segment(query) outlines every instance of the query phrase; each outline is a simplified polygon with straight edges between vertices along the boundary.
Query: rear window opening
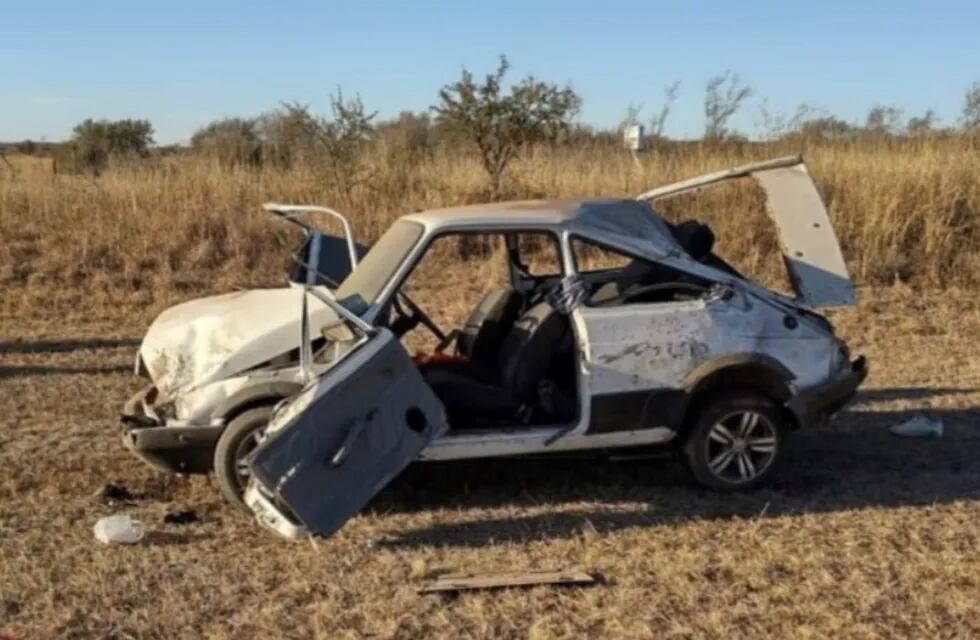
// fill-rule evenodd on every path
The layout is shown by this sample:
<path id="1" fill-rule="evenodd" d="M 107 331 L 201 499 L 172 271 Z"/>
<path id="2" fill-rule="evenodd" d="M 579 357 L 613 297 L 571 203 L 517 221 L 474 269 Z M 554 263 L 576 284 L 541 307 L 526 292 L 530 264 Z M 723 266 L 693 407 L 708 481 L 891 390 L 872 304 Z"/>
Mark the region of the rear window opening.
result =
<path id="1" fill-rule="evenodd" d="M 653 201 L 653 208 L 674 225 L 693 219 L 708 225 L 715 235 L 713 253 L 745 277 L 775 291 L 791 297 L 796 297 L 785 265 L 775 225 L 766 212 L 766 194 L 756 181 L 749 178 L 714 185 L 699 191 Z"/>

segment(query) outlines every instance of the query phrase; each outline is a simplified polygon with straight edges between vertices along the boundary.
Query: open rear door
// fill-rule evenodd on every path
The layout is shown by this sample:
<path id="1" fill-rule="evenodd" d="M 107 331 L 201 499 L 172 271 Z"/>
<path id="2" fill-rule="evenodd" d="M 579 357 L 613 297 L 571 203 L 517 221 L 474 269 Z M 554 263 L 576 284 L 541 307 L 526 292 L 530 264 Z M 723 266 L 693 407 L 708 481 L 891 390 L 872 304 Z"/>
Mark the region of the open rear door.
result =
<path id="1" fill-rule="evenodd" d="M 799 302 L 813 308 L 849 306 L 854 304 L 854 291 L 837 238 L 821 197 L 801 157 L 791 156 L 710 174 L 651 190 L 640 195 L 638 199 L 655 200 L 685 193 L 733 179 L 752 176 L 766 193 L 768 213 L 777 226 L 785 262 Z"/>
<path id="2" fill-rule="evenodd" d="M 249 459 L 254 481 L 246 495 L 246 501 L 262 524 L 287 537 L 298 537 L 298 532 L 325 535 L 334 533 L 413 460 L 434 439 L 447 430 L 446 412 L 395 336 L 383 328 L 347 358 L 329 370 L 293 400 L 295 407 L 283 406 L 270 425 L 270 435 Z"/>

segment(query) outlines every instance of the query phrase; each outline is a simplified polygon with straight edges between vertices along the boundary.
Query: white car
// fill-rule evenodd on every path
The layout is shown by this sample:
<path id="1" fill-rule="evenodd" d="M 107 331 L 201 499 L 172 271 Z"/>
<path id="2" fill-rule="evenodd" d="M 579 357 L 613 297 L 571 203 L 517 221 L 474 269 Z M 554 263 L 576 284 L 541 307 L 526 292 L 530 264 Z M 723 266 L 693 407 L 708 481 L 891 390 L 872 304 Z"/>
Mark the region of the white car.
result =
<path id="1" fill-rule="evenodd" d="M 311 284 L 302 296 L 282 301 L 302 309 L 287 331 L 300 336 L 298 379 L 304 389 L 279 405 L 256 448 L 244 459 L 249 472 L 245 501 L 262 525 L 290 539 L 333 533 L 413 460 L 439 460 L 672 446 L 683 453 L 696 480 L 709 487 L 726 490 L 755 488 L 773 478 L 791 431 L 823 421 L 847 403 L 867 374 L 864 358 L 853 359 L 817 308 L 853 304 L 853 289 L 825 208 L 802 160 L 796 156 L 735 169 L 648 191 L 636 198 L 499 203 L 429 211 L 403 216 L 382 236 L 335 291 Z M 749 175 L 763 187 L 797 297 L 792 300 L 744 278 L 712 252 L 713 234 L 697 222 L 669 226 L 647 202 Z M 447 333 L 404 293 L 405 282 L 436 239 L 476 233 L 500 236 L 509 260 L 510 286 L 487 293 L 461 329 Z M 548 239 L 557 251 L 561 273 L 533 276 L 520 238 L 528 233 Z M 420 363 L 410 357 L 399 338 L 419 325 L 435 334 L 441 355 Z M 583 256 L 602 249 L 623 258 L 621 265 L 590 271 Z"/>

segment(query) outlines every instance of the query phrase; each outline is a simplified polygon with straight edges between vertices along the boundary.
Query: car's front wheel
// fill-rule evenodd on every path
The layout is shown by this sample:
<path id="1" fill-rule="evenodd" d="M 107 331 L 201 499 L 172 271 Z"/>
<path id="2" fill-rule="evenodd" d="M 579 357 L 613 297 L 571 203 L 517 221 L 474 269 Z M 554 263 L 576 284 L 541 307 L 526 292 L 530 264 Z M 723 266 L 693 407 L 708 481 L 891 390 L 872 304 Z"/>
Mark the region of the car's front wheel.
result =
<path id="1" fill-rule="evenodd" d="M 765 395 L 753 390 L 739 389 L 719 393 L 708 398 L 704 406 L 699 407 L 684 447 L 684 452 L 691 471 L 697 481 L 706 487 L 723 490 L 748 490 L 764 485 L 773 479 L 783 458 L 789 426 L 789 419 L 784 409 Z"/>
<path id="2" fill-rule="evenodd" d="M 247 511 L 243 496 L 250 474 L 245 459 L 260 443 L 273 413 L 272 405 L 253 408 L 242 412 L 229 422 L 218 441 L 214 456 L 214 467 L 215 475 L 220 491 L 230 503 L 240 509 Z"/>

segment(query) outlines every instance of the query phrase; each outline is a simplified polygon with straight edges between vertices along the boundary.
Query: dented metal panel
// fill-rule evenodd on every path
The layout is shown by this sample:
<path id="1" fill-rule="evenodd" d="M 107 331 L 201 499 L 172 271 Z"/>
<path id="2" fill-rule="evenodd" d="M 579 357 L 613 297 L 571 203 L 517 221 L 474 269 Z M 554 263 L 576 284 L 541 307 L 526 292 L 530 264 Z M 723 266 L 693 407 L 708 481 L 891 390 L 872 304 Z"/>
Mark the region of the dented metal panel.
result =
<path id="1" fill-rule="evenodd" d="M 585 388 L 590 397 L 611 396 L 684 389 L 691 372 L 714 361 L 724 361 L 734 354 L 748 354 L 765 357 L 792 372 L 793 384 L 801 388 L 819 384 L 835 366 L 835 352 L 823 329 L 803 319 L 788 324 L 786 309 L 758 298 L 740 288 L 720 289 L 700 300 L 596 307 L 583 306 L 576 309 L 577 325 L 583 327 L 585 344 L 580 348 L 588 371 Z M 646 415 L 646 428 L 670 425 L 667 416 Z"/>
<path id="2" fill-rule="evenodd" d="M 173 397 L 186 393 L 209 383 L 228 378 L 297 347 L 299 312 L 303 290 L 299 288 L 279 288 L 236 292 L 194 300 L 167 309 L 153 322 L 141 345 L 140 354 L 153 381 L 166 396 Z M 310 317 L 311 326 L 319 327 L 337 319 L 336 312 L 321 304 L 315 304 Z"/>
<path id="3" fill-rule="evenodd" d="M 678 388 L 685 374 L 710 356 L 709 340 L 712 329 L 712 319 L 703 300 L 686 302 L 649 304 L 634 304 L 605 307 L 582 307 L 579 311 L 585 323 L 589 343 L 590 393 L 594 396 L 660 388 Z"/>
<path id="4" fill-rule="evenodd" d="M 270 436 L 253 454 L 250 464 L 254 477 L 268 494 L 285 503 L 306 529 L 315 534 L 329 535 L 337 530 L 393 478 L 397 475 L 434 439 L 448 430 L 444 407 L 425 382 L 406 352 L 391 332 L 383 328 L 363 347 L 364 351 L 330 369 L 316 381 L 315 399 L 309 401 L 308 393 L 301 394 L 300 399 L 309 405 L 299 412 L 284 410 L 290 421 L 284 425 L 278 415 L 269 429 Z"/>
<path id="5" fill-rule="evenodd" d="M 814 308 L 854 305 L 854 290 L 834 230 L 822 200 L 805 166 L 802 164 L 752 173 L 767 195 L 768 212 L 777 225 L 787 267 L 801 302 Z"/>

